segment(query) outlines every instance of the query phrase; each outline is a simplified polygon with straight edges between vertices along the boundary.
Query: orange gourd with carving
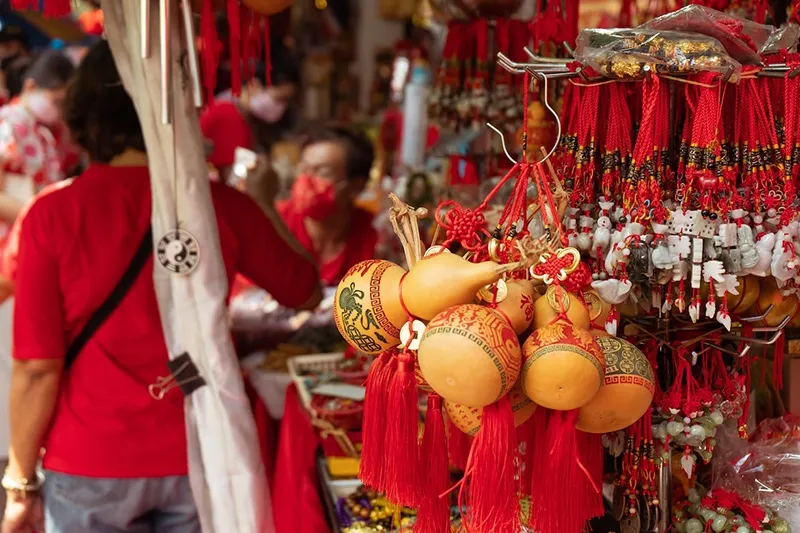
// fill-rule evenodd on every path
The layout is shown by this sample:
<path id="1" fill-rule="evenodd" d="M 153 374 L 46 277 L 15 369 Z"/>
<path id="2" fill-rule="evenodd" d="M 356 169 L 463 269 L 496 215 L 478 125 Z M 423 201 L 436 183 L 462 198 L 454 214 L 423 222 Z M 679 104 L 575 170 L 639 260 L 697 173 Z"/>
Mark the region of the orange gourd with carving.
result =
<path id="1" fill-rule="evenodd" d="M 520 378 L 524 393 L 538 405 L 551 409 L 568 410 L 579 408 L 588 403 L 599 391 L 605 372 L 605 362 L 602 350 L 590 333 L 562 320 L 534 331 L 523 345 L 523 366 Z"/>
<path id="2" fill-rule="evenodd" d="M 448 417 L 455 427 L 464 433 L 471 436 L 475 436 L 480 428 L 483 415 L 483 410 L 469 407 L 454 403 L 445 401 L 444 404 Z M 522 393 L 521 389 L 518 384 L 509 393 L 509 398 L 514 416 L 514 421 L 515 427 L 518 427 L 527 421 L 533 414 L 537 407 L 535 403 Z"/>
<path id="3" fill-rule="evenodd" d="M 646 357 L 637 347 L 622 339 L 607 336 L 596 339 L 604 355 L 606 367 L 603 386 L 592 400 L 581 408 L 577 426 L 578 430 L 597 434 L 614 432 L 625 428 L 636 422 L 650 407 L 655 389 L 655 380 L 652 366 Z"/>
<path id="4" fill-rule="evenodd" d="M 590 319 L 588 310 L 581 298 L 577 295 L 555 287 L 550 287 L 548 291 L 560 291 L 568 296 L 569 304 L 565 305 L 566 309 L 566 314 L 574 326 L 579 329 L 586 330 L 590 329 Z M 549 297 L 547 292 L 543 296 L 536 300 L 534 306 L 533 328 L 538 329 L 542 328 L 552 323 L 556 320 L 559 314 L 557 310 L 553 307 L 554 299 Z"/>
<path id="5" fill-rule="evenodd" d="M 507 295 L 505 299 L 498 303 L 496 307 L 501 313 L 510 323 L 516 334 L 520 335 L 526 331 L 532 322 L 534 315 L 534 308 L 535 290 L 533 284 L 528 280 L 511 280 L 506 282 L 507 291 Z"/>
<path id="6" fill-rule="evenodd" d="M 513 386 L 519 376 L 521 359 L 520 345 L 516 335 L 505 319 L 498 313 L 486 307 L 473 304 L 452 307 L 439 314 L 430 321 L 422 337 L 418 351 L 418 360 L 424 379 L 433 390 L 447 401 L 474 408 L 482 408 L 502 398 Z"/>
<path id="7" fill-rule="evenodd" d="M 400 302 L 400 281 L 405 273 L 404 269 L 393 263 L 382 260 L 369 260 L 357 264 L 348 271 L 338 285 L 334 301 L 334 317 L 337 328 L 345 340 L 353 347 L 367 354 L 376 354 L 398 345 L 400 328 L 407 322 L 408 318 Z"/>

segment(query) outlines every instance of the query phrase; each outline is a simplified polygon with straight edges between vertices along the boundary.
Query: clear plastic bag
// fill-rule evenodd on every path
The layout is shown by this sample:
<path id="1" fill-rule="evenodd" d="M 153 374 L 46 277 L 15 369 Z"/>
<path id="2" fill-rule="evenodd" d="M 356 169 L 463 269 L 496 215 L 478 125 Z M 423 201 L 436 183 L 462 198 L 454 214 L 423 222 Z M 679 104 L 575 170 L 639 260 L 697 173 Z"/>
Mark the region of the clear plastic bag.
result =
<path id="1" fill-rule="evenodd" d="M 671 75 L 710 71 L 719 72 L 727 78 L 736 78 L 741 69 L 741 64 L 729 56 L 720 42 L 708 36 L 674 31 L 663 31 L 662 30 L 638 29 L 585 29 L 580 32 L 576 43 L 575 58 L 579 62 L 608 77 L 617 78 L 639 77 L 648 72 Z"/>
<path id="2" fill-rule="evenodd" d="M 656 18 L 640 26 L 641 29 L 680 31 L 706 35 L 720 42 L 730 56 L 740 63 L 746 65 L 754 65 L 760 63 L 759 51 L 769 39 L 772 33 L 776 30 L 774 26 L 760 24 L 703 6 L 697 5 L 690 5 L 683 8 Z"/>
<path id="3" fill-rule="evenodd" d="M 800 418 L 788 415 L 784 418 L 764 420 L 759 426 L 750 442 L 739 439 L 735 429 L 728 428 L 717 432 L 717 444 L 713 466 L 714 473 L 713 488 L 717 487 L 735 491 L 745 498 L 761 506 L 767 506 L 773 509 L 790 524 L 800 524 Z"/>
<path id="4" fill-rule="evenodd" d="M 800 27 L 796 24 L 788 24 L 772 32 L 772 33 L 764 44 L 760 47 L 759 52 L 762 54 L 771 54 L 796 47 L 797 43 L 800 38 Z"/>

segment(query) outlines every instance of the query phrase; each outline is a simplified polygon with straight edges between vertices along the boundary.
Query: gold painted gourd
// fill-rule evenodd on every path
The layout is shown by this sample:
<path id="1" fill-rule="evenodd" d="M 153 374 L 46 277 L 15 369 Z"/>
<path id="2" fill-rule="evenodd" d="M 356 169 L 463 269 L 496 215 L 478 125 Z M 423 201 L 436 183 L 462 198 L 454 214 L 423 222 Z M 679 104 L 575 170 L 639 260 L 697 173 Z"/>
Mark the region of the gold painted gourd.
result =
<path id="1" fill-rule="evenodd" d="M 468 407 L 451 402 L 444 401 L 444 405 L 448 417 L 455 427 L 464 433 L 470 436 L 475 436 L 480 428 L 483 413 L 482 409 Z M 515 427 L 518 427 L 527 421 L 533 414 L 537 407 L 535 403 L 522 393 L 520 386 L 515 386 L 509 393 L 509 398 L 514 416 L 514 421 Z"/>
<path id="2" fill-rule="evenodd" d="M 603 386 L 589 403 L 580 408 L 580 413 L 576 427 L 582 431 L 596 434 L 614 432 L 625 428 L 636 422 L 650 407 L 655 389 L 655 382 L 653 369 L 647 358 L 637 347 L 622 339 L 608 336 L 595 339 L 603 353 L 606 367 Z"/>
<path id="3" fill-rule="evenodd" d="M 759 294 L 754 305 L 749 310 L 748 314 L 751 316 L 758 316 L 763 314 L 771 305 L 773 306 L 769 313 L 759 323 L 759 325 L 770 327 L 778 326 L 788 315 L 794 319 L 800 309 L 800 303 L 795 295 L 784 296 L 777 285 L 774 277 L 766 277 L 759 280 Z"/>
<path id="4" fill-rule="evenodd" d="M 264 15 L 272 15 L 283 11 L 291 6 L 294 2 L 294 0 L 242 0 L 245 5 L 250 8 L 253 12 Z"/>
<path id="5" fill-rule="evenodd" d="M 552 323 L 557 318 L 562 307 L 566 310 L 566 314 L 574 326 L 579 329 L 586 330 L 590 329 L 590 319 L 588 309 L 580 297 L 561 288 L 554 286 L 549 286 L 545 294 L 534 302 L 534 316 L 532 322 L 534 329 L 540 329 Z"/>
<path id="6" fill-rule="evenodd" d="M 510 280 L 505 282 L 507 289 L 507 295 L 505 299 L 498 303 L 496 308 L 507 319 L 517 335 L 520 335 L 528 329 L 534 317 L 534 300 L 535 290 L 533 284 L 528 280 Z"/>
<path id="7" fill-rule="evenodd" d="M 393 263 L 383 260 L 368 260 L 357 264 L 348 271 L 338 285 L 334 301 L 334 317 L 336 325 L 343 338 L 353 347 L 367 354 L 376 354 L 398 345 L 400 328 L 407 322 L 408 318 L 400 302 L 400 281 L 406 270 Z"/>
<path id="8" fill-rule="evenodd" d="M 603 353 L 598 344 L 588 331 L 577 328 L 566 322 L 561 321 L 534 331 L 523 345 L 523 366 L 520 377 L 524 393 L 537 404 L 550 409 L 563 410 L 577 409 L 588 403 L 599 392 L 605 372 L 605 363 Z"/>
<path id="9" fill-rule="evenodd" d="M 458 255 L 449 253 L 441 253 L 421 259 L 411 268 L 402 283 L 402 299 L 412 316 L 428 321 L 439 313 L 453 306 L 470 303 L 474 300 L 477 292 L 483 287 L 498 281 L 507 268 L 493 262 L 472 263 Z"/>
<path id="10" fill-rule="evenodd" d="M 497 401 L 511 389 L 519 376 L 521 360 L 520 344 L 514 331 L 500 314 L 486 307 L 473 304 L 451 307 L 430 320 L 419 344 L 418 355 L 419 364 L 425 381 L 438 394 L 447 401 L 475 408 L 481 408 Z"/>

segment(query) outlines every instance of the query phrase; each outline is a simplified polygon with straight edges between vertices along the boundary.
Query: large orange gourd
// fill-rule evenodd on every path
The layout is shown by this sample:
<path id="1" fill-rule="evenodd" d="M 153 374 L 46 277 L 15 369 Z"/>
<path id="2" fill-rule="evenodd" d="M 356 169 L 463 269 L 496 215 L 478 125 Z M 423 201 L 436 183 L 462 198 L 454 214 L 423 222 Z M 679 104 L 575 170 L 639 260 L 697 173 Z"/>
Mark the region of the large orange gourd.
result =
<path id="1" fill-rule="evenodd" d="M 242 0 L 245 5 L 250 8 L 253 12 L 264 15 L 272 15 L 283 11 L 291 6 L 294 2 L 294 0 Z"/>
<path id="2" fill-rule="evenodd" d="M 493 262 L 472 263 L 455 254 L 447 253 L 440 253 L 421 259 L 411 268 L 402 283 L 402 298 L 410 314 L 423 320 L 430 320 L 439 313 L 453 306 L 472 302 L 475 298 L 476 294 L 482 287 L 497 282 L 509 268 Z"/>
<path id="3" fill-rule="evenodd" d="M 599 391 L 605 371 L 605 363 L 603 353 L 596 341 L 588 331 L 577 328 L 566 322 L 561 321 L 535 330 L 523 345 L 523 366 L 520 378 L 524 393 L 538 405 L 555 410 L 572 410 L 587 404 Z"/>
<path id="4" fill-rule="evenodd" d="M 400 328 L 407 322 L 408 318 L 400 302 L 400 281 L 406 271 L 392 262 L 381 260 L 369 260 L 357 264 L 347 272 L 337 287 L 334 303 L 334 317 L 337 328 L 345 340 L 353 347 L 367 354 L 376 354 L 398 345 Z"/>
<path id="5" fill-rule="evenodd" d="M 763 314 L 771 305 L 773 306 L 769 313 L 760 322 L 761 326 L 774 327 L 778 325 L 789 315 L 793 320 L 800 310 L 800 303 L 795 295 L 784 296 L 781 291 L 777 286 L 775 278 L 771 277 L 760 278 L 759 286 L 760 284 L 759 294 L 754 305 L 749 310 L 748 315 L 755 316 Z"/>
<path id="6" fill-rule="evenodd" d="M 615 337 L 605 336 L 596 339 L 604 355 L 606 367 L 603 386 L 592 400 L 581 408 L 579 418 L 576 427 L 582 431 L 599 434 L 613 432 L 626 428 L 638 420 L 650 407 L 655 389 L 654 373 L 651 365 L 646 357 L 637 347 L 626 341 Z"/>
<path id="7" fill-rule="evenodd" d="M 483 409 L 472 408 L 451 402 L 445 401 L 444 404 L 448 417 L 455 427 L 464 433 L 471 436 L 475 436 L 480 428 L 483 415 Z M 536 404 L 522 393 L 520 386 L 515 386 L 509 393 L 509 399 L 514 415 L 514 421 L 515 427 L 522 425 L 532 416 L 536 409 Z"/>
<path id="8" fill-rule="evenodd" d="M 475 408 L 481 408 L 497 401 L 511 389 L 519 375 L 521 360 L 520 346 L 516 334 L 500 314 L 483 306 L 468 304 L 453 307 L 442 312 L 431 320 L 422 337 L 418 351 L 418 360 L 424 379 L 433 390 L 447 401 Z"/>
<path id="9" fill-rule="evenodd" d="M 534 317 L 534 302 L 535 290 L 532 282 L 528 280 L 510 280 L 505 283 L 507 293 L 505 298 L 497 304 L 496 308 L 502 315 L 506 317 L 517 335 L 520 335 L 528 329 Z"/>
<path id="10" fill-rule="evenodd" d="M 574 326 L 579 329 L 586 330 L 590 329 L 590 319 L 587 307 L 579 296 L 569 292 L 560 287 L 554 286 L 549 286 L 544 296 L 535 301 L 534 308 L 533 326 L 536 330 L 542 328 L 550 324 L 557 319 L 559 312 L 563 309 Z"/>

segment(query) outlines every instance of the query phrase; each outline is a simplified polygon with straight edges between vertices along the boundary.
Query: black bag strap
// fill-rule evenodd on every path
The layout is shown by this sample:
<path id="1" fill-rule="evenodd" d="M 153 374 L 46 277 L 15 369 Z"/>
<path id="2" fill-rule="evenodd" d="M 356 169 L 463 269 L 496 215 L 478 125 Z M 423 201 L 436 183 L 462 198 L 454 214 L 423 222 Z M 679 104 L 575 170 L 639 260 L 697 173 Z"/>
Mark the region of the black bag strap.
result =
<path id="1" fill-rule="evenodd" d="M 112 291 L 89 319 L 83 328 L 67 349 L 65 357 L 65 368 L 71 367 L 75 360 L 86 344 L 120 304 L 135 282 L 151 254 L 153 249 L 152 234 L 152 227 L 149 226 L 143 238 L 123 275 Z"/>

